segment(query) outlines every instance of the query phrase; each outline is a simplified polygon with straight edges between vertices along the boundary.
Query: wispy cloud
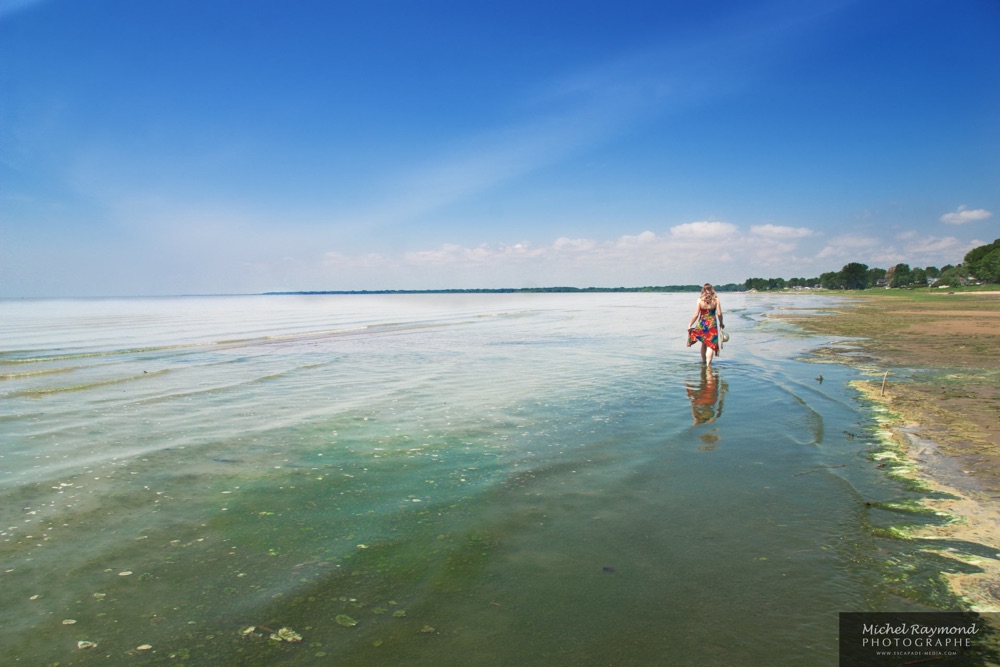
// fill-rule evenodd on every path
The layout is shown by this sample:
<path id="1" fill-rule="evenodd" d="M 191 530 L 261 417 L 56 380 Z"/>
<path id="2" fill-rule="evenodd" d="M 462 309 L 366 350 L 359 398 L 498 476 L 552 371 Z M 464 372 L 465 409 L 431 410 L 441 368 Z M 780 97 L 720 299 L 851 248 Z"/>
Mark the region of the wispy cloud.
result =
<path id="1" fill-rule="evenodd" d="M 0 0 L 0 20 L 4 19 L 8 16 L 17 12 L 31 7 L 42 4 L 48 0 Z"/>
<path id="2" fill-rule="evenodd" d="M 942 215 L 940 219 L 943 223 L 954 225 L 960 225 L 972 222 L 976 222 L 988 219 L 992 217 L 992 212 L 984 209 L 969 209 L 966 205 L 961 205 L 956 211 Z"/>
<path id="3" fill-rule="evenodd" d="M 788 240 L 805 238 L 816 235 L 815 231 L 802 227 L 793 227 L 768 224 L 752 226 L 750 230 L 752 234 L 762 237 L 772 239 Z"/>
<path id="4" fill-rule="evenodd" d="M 670 229 L 671 236 L 677 239 L 692 240 L 706 240 L 711 241 L 724 239 L 732 236 L 736 234 L 738 230 L 736 226 L 732 224 L 724 222 L 701 221 L 697 222 L 686 223 L 675 226 Z"/>
<path id="5" fill-rule="evenodd" d="M 870 265 L 887 268 L 898 263 L 906 263 L 914 267 L 939 266 L 960 261 L 963 255 L 977 243 L 964 242 L 952 236 L 941 237 L 922 235 L 911 230 L 895 235 L 895 241 L 866 235 L 843 235 L 829 239 L 821 251 L 817 254 L 817 258 L 830 266 L 829 271 L 839 268 L 836 264 L 857 261 Z"/>
<path id="6" fill-rule="evenodd" d="M 514 118 L 508 124 L 484 128 L 481 132 L 456 139 L 439 153 L 403 166 L 398 173 L 384 184 L 382 201 L 354 216 L 367 226 L 401 223 L 475 197 L 544 168 L 566 161 L 628 132 L 661 110 L 662 91 L 654 91 L 655 85 L 645 80 L 644 72 L 620 72 L 621 81 L 609 81 L 605 72 L 585 84 L 577 83 L 564 90 L 562 82 L 550 84 L 561 91 L 527 105 L 512 101 Z"/>
<path id="7" fill-rule="evenodd" d="M 471 245 L 459 243 L 430 244 L 407 252 L 354 253 L 344 250 L 325 253 L 320 260 L 291 274 L 288 263 L 268 269 L 270 275 L 287 275 L 306 282 L 306 287 L 335 289 L 470 288 L 568 285 L 581 286 L 633 286 L 674 284 L 705 280 L 717 283 L 739 282 L 754 276 L 816 275 L 856 261 L 885 268 L 904 261 L 912 266 L 939 266 L 957 261 L 969 248 L 960 239 L 906 233 L 891 239 L 865 234 L 846 234 L 829 238 L 806 228 L 775 225 L 741 226 L 725 221 L 696 221 L 672 226 L 662 231 L 645 230 L 609 238 L 559 237 L 549 242 L 524 241 Z"/>
<path id="8" fill-rule="evenodd" d="M 864 235 L 842 235 L 829 240 L 825 247 L 818 253 L 818 257 L 822 259 L 829 258 L 835 260 L 847 258 L 847 261 L 853 261 L 861 255 L 866 255 L 874 251 L 884 244 L 878 237 Z"/>
<path id="9" fill-rule="evenodd" d="M 824 11 L 791 9 L 771 15 L 751 13 L 741 21 L 721 21 L 709 39 L 671 42 L 669 46 L 622 53 L 620 57 L 537 83 L 506 104 L 511 122 L 502 126 L 486 127 L 479 133 L 459 139 L 439 153 L 403 166 L 397 175 L 386 183 L 381 200 L 351 217 L 366 227 L 406 222 L 464 200 L 475 198 L 497 187 L 588 152 L 674 110 L 723 98 L 744 88 L 765 71 L 774 54 L 775 42 L 790 33 L 789 28 L 822 18 L 853 0 L 833 0 L 822 3 Z M 763 234 L 801 235 L 803 231 L 765 225 Z M 678 233 L 698 232 L 692 227 Z"/>
<path id="10" fill-rule="evenodd" d="M 962 254 L 963 243 L 954 237 L 925 237 L 910 240 L 904 247 L 906 254 L 911 256 L 918 257 L 930 254 L 939 254 L 944 251 Z"/>
<path id="11" fill-rule="evenodd" d="M 351 256 L 340 253 L 328 253 L 325 258 L 327 269 L 339 275 L 347 275 L 354 271 L 370 275 L 376 271 L 395 277 L 420 275 L 425 284 L 484 286 L 508 286 L 556 284 L 593 285 L 644 285 L 681 283 L 696 270 L 700 278 L 719 282 L 742 281 L 748 268 L 735 264 L 737 256 L 741 261 L 752 257 L 758 263 L 782 265 L 797 249 L 796 238 L 779 241 L 746 234 L 736 224 L 720 221 L 697 221 L 672 226 L 664 234 L 648 230 L 609 239 L 559 237 L 550 243 L 527 242 L 467 245 L 448 243 L 435 248 L 413 251 L 394 256 L 378 255 Z M 783 232 L 794 238 L 806 234 Z M 733 248 L 741 248 L 744 252 L 734 253 Z"/>

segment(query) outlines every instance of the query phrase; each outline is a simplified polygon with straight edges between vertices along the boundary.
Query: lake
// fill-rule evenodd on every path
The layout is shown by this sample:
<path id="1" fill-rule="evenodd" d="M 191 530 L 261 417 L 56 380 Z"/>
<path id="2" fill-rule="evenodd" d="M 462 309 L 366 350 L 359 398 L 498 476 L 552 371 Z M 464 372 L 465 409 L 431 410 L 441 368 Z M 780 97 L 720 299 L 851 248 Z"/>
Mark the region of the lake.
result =
<path id="1" fill-rule="evenodd" d="M 783 308 L 820 308 L 834 296 L 721 294 L 732 339 L 709 372 L 684 341 L 696 294 L 587 293 L 255 296 L 0 301 L 0 643 L 6 664 L 337 665 L 836 665 L 839 611 L 924 610 L 952 604 L 939 572 L 956 565 L 896 537 L 898 529 L 932 520 L 906 508 L 922 494 L 882 468 L 872 455 L 882 447 L 871 412 L 848 385 L 858 370 L 808 361 L 810 351 L 832 341 L 806 336 L 772 316 Z"/>

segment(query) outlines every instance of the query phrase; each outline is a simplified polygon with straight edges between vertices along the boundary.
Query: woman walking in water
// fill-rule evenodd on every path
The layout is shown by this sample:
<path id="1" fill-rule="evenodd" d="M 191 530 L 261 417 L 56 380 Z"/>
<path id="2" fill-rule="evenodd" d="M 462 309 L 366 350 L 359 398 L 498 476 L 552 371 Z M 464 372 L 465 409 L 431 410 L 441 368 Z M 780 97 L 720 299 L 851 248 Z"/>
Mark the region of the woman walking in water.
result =
<path id="1" fill-rule="evenodd" d="M 704 283 L 697 304 L 695 312 L 689 324 L 687 346 L 689 347 L 697 342 L 701 343 L 701 359 L 707 366 L 711 366 L 713 357 L 721 353 L 721 335 L 720 330 L 724 328 L 721 303 L 711 283 Z"/>

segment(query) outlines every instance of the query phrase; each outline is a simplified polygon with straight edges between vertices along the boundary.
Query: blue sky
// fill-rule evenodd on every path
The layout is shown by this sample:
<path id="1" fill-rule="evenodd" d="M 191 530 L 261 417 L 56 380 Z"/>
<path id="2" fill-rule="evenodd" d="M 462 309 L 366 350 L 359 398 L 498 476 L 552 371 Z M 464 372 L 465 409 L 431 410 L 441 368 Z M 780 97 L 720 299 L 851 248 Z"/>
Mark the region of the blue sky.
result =
<path id="1" fill-rule="evenodd" d="M 857 260 L 873 266 L 953 264 L 1000 232 L 1000 4 L 994 0 L 763 0 L 568 2 L 212 0 L 0 0 L 0 296 L 71 296 L 262 292 L 276 290 L 474 288 L 568 285 L 583 287 L 742 282 L 749 277 L 811 277 Z"/>

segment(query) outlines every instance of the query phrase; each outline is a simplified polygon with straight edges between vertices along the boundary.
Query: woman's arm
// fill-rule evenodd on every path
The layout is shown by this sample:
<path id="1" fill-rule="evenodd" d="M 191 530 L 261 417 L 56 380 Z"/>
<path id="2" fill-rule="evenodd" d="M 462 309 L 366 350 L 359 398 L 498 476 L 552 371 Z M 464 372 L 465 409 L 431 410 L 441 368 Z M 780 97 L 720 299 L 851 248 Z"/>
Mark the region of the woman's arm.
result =
<path id="1" fill-rule="evenodd" d="M 718 299 L 716 305 L 717 311 L 717 315 L 719 323 L 720 328 L 725 328 L 723 317 L 723 313 L 721 303 Z"/>
<path id="2" fill-rule="evenodd" d="M 700 314 L 701 308 L 701 301 L 699 300 L 697 304 L 693 315 L 690 321 L 689 325 L 689 329 L 693 327 Z"/>

